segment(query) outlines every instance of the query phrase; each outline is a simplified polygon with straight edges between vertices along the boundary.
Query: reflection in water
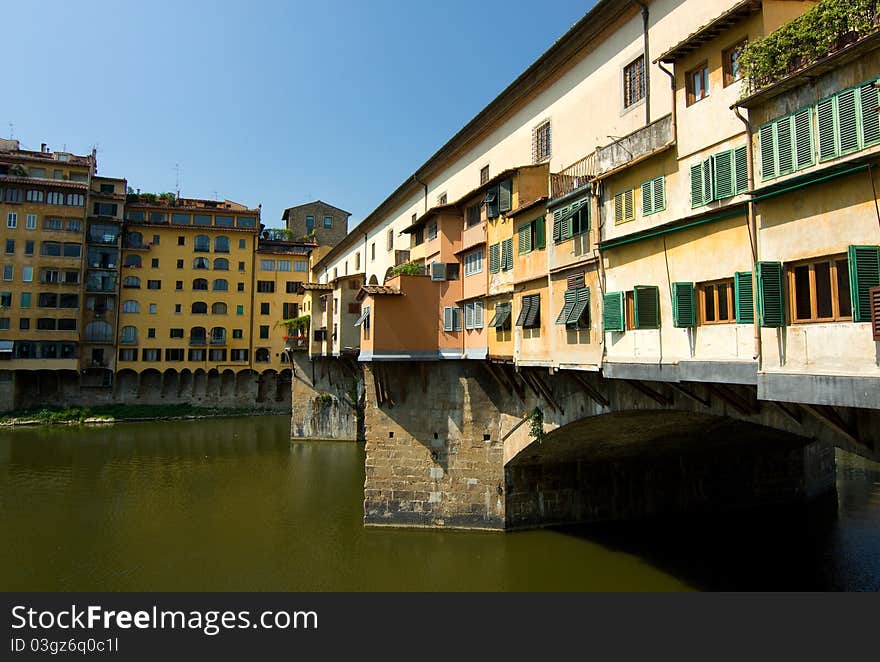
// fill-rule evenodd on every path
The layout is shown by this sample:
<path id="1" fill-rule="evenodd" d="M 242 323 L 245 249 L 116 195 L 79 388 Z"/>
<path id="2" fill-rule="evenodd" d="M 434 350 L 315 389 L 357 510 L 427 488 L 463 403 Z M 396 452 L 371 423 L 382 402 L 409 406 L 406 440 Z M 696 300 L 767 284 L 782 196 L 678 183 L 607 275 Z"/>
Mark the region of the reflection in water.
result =
<path id="1" fill-rule="evenodd" d="M 744 512 L 736 515 L 536 531 L 508 535 L 362 528 L 363 447 L 351 443 L 289 443 L 287 418 L 272 417 L 163 424 L 133 424 L 102 428 L 44 428 L 0 432 L 0 590 L 686 590 L 691 589 L 832 590 L 880 590 L 880 470 L 877 465 L 844 456 L 839 457 L 838 498 L 807 507 Z"/>

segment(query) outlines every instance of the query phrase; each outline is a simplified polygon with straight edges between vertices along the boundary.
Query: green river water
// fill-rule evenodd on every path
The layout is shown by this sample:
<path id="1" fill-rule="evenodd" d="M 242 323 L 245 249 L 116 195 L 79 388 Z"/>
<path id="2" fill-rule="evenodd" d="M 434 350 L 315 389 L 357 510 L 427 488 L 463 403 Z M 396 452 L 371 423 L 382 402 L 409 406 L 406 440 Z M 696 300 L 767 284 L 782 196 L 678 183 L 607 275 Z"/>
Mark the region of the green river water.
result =
<path id="1" fill-rule="evenodd" d="M 811 506 L 694 518 L 501 534 L 367 529 L 362 526 L 364 451 L 361 444 L 326 442 L 290 443 L 286 416 L 168 423 L 135 423 L 106 427 L 46 427 L 0 431 L 0 590 L 129 591 L 156 590 L 313 591 L 454 590 L 880 590 L 880 466 L 840 454 L 837 497 Z"/>

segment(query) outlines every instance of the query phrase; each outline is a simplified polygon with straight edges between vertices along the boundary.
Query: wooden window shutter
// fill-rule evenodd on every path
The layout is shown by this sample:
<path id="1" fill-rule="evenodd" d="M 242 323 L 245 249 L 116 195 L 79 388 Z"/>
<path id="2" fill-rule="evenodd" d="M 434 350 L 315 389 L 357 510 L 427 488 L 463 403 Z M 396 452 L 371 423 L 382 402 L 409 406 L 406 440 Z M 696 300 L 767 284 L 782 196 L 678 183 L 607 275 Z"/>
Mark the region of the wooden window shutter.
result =
<path id="1" fill-rule="evenodd" d="M 634 289 L 634 316 L 635 328 L 640 329 L 655 329 L 660 327 L 659 288 L 656 286 L 636 286 Z"/>
<path id="2" fill-rule="evenodd" d="M 521 226 L 518 230 L 518 253 L 521 255 L 526 254 L 532 251 L 531 223 Z"/>
<path id="3" fill-rule="evenodd" d="M 719 200 L 734 196 L 734 174 L 733 151 L 726 151 L 714 156 L 714 199 Z"/>
<path id="4" fill-rule="evenodd" d="M 869 292 L 869 296 L 871 308 L 871 320 L 873 337 L 873 341 L 880 342 L 880 287 L 874 287 Z"/>
<path id="5" fill-rule="evenodd" d="M 814 161 L 813 127 L 812 120 L 812 107 L 798 112 L 792 117 L 794 137 L 795 137 L 795 169 L 799 170 L 813 165 Z"/>
<path id="6" fill-rule="evenodd" d="M 531 307 L 531 296 L 523 296 L 521 300 L 521 309 L 515 326 L 523 327 L 529 315 Z"/>
<path id="7" fill-rule="evenodd" d="M 553 232 L 553 240 L 556 244 L 562 241 L 563 233 L 562 228 L 568 209 L 568 207 L 558 210 L 554 213 Z"/>
<path id="8" fill-rule="evenodd" d="M 783 271 L 782 264 L 778 262 L 759 262 L 756 266 L 756 271 L 758 287 L 758 310 L 760 326 L 764 328 L 782 328 L 785 324 L 784 298 L 783 285 Z"/>
<path id="9" fill-rule="evenodd" d="M 642 215 L 651 215 L 654 211 L 654 180 L 645 181 L 641 186 L 642 208 Z"/>
<path id="10" fill-rule="evenodd" d="M 467 303 L 464 308 L 465 312 L 465 328 L 469 330 L 474 328 L 474 303 Z"/>
<path id="11" fill-rule="evenodd" d="M 576 300 L 574 308 L 570 313 L 567 322 L 567 326 L 574 326 L 578 325 L 585 312 L 588 311 L 590 303 L 590 289 L 585 287 L 576 290 Z"/>
<path id="12" fill-rule="evenodd" d="M 443 328 L 444 332 L 451 332 L 453 329 L 453 308 L 449 307 L 443 307 Z"/>
<path id="13" fill-rule="evenodd" d="M 504 271 L 510 271 L 513 267 L 513 238 L 511 237 L 502 241 L 501 256 L 501 269 Z"/>
<path id="14" fill-rule="evenodd" d="M 835 158 L 838 153 L 837 149 L 836 128 L 836 118 L 835 103 L 833 98 L 829 98 L 819 102 L 817 106 L 819 155 L 820 161 L 824 161 Z"/>
<path id="15" fill-rule="evenodd" d="M 512 200 L 513 186 L 512 179 L 506 179 L 499 183 L 498 191 L 499 207 L 499 212 L 504 213 L 511 211 L 512 207 Z"/>
<path id="16" fill-rule="evenodd" d="M 534 294 L 523 298 L 524 306 L 526 298 L 530 300 L 527 312 L 526 313 L 523 325 L 524 328 L 535 328 L 540 326 L 540 294 Z"/>
<path id="17" fill-rule="evenodd" d="M 462 307 L 452 307 L 453 315 L 453 331 L 462 331 Z"/>
<path id="18" fill-rule="evenodd" d="M 784 175 L 789 174 L 794 171 L 794 145 L 791 127 L 791 117 L 786 117 L 776 122 L 775 121 L 776 135 L 776 145 L 778 169 L 778 175 Z"/>
<path id="19" fill-rule="evenodd" d="M 691 166 L 691 203 L 693 208 L 704 205 L 703 194 L 704 187 L 703 184 L 703 170 L 702 163 Z M 617 201 L 615 198 L 615 219 L 617 222 Z"/>
<path id="20" fill-rule="evenodd" d="M 868 322 L 872 321 L 870 289 L 880 286 L 880 246 L 849 246 L 848 255 L 850 278 L 850 288 L 852 300 L 852 314 L 854 322 Z"/>
<path id="21" fill-rule="evenodd" d="M 860 149 L 858 112 L 857 107 L 857 89 L 850 89 L 837 95 L 838 117 L 839 128 L 840 150 L 841 155 L 852 153 Z"/>
<path id="22" fill-rule="evenodd" d="M 653 196 L 654 200 L 653 205 L 653 209 L 655 213 L 666 209 L 665 175 L 653 180 Z"/>
<path id="23" fill-rule="evenodd" d="M 751 272 L 737 272 L 734 277 L 735 305 L 736 322 L 742 324 L 754 324 L 754 309 L 753 280 Z"/>
<path id="24" fill-rule="evenodd" d="M 623 223 L 624 218 L 623 193 L 620 193 L 614 196 L 614 216 L 615 224 Z"/>
<path id="25" fill-rule="evenodd" d="M 760 128 L 759 135 L 759 140 L 761 153 L 762 181 L 773 179 L 777 176 L 775 152 L 775 137 L 773 124 L 768 124 Z"/>
<path id="26" fill-rule="evenodd" d="M 704 203 L 709 203 L 714 199 L 713 188 L 713 159 L 710 157 L 702 163 L 703 175 L 703 197 Z"/>
<path id="27" fill-rule="evenodd" d="M 567 281 L 567 290 L 574 290 L 579 289 L 585 287 L 585 272 L 580 272 L 568 276 Z"/>
<path id="28" fill-rule="evenodd" d="M 544 215 L 534 221 L 535 227 L 535 248 L 541 250 L 546 249 L 546 221 Z"/>
<path id="29" fill-rule="evenodd" d="M 501 267 L 500 252 L 500 244 L 494 244 L 489 247 L 489 267 L 491 273 L 498 273 Z"/>
<path id="30" fill-rule="evenodd" d="M 745 145 L 734 150 L 734 156 L 735 192 L 739 194 L 747 192 L 749 189 L 748 170 L 749 166 L 748 159 L 748 151 Z"/>
<path id="31" fill-rule="evenodd" d="M 482 329 L 484 324 L 484 306 L 483 302 L 479 301 L 473 304 L 474 308 L 474 329 Z"/>
<path id="32" fill-rule="evenodd" d="M 628 221 L 635 219 L 635 212 L 634 189 L 630 189 L 624 193 L 624 212 L 625 220 Z"/>
<path id="33" fill-rule="evenodd" d="M 603 329 L 607 332 L 623 332 L 625 328 L 624 301 L 624 292 L 609 292 L 604 295 L 603 300 Z"/>
<path id="34" fill-rule="evenodd" d="M 557 318 L 556 323 L 558 325 L 567 324 L 570 316 L 577 302 L 577 290 L 568 289 L 564 295 L 564 307 Z"/>
<path id="35" fill-rule="evenodd" d="M 860 91 L 861 111 L 861 118 L 863 138 L 863 145 L 866 147 L 880 143 L 880 112 L 877 111 L 880 106 L 880 91 L 875 86 L 875 80 L 863 86 Z"/>
<path id="36" fill-rule="evenodd" d="M 692 328 L 696 326 L 696 316 L 695 293 L 694 283 L 690 282 L 677 282 L 673 284 L 673 312 L 674 326 L 677 328 Z"/>

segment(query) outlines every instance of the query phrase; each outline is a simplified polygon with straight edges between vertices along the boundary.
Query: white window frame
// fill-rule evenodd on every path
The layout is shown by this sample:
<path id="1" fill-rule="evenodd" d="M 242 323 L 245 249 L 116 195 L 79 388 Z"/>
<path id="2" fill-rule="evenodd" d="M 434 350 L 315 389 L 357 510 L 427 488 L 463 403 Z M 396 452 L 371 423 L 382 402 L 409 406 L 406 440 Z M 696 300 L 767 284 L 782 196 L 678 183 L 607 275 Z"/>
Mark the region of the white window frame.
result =
<path id="1" fill-rule="evenodd" d="M 26 214 L 26 223 L 25 228 L 28 230 L 32 230 L 36 229 L 37 225 L 38 218 L 36 214 Z"/>
<path id="2" fill-rule="evenodd" d="M 482 273 L 483 257 L 483 251 L 481 248 L 480 250 L 474 251 L 465 256 L 465 277 Z"/>
<path id="3" fill-rule="evenodd" d="M 22 266 L 22 282 L 33 282 L 33 278 L 34 268 L 33 266 Z"/>
<path id="4" fill-rule="evenodd" d="M 7 228 L 12 229 L 17 228 L 17 212 L 9 212 L 7 216 Z"/>
<path id="5" fill-rule="evenodd" d="M 275 271 L 275 262 L 276 261 L 272 260 L 260 259 L 260 271 Z"/>

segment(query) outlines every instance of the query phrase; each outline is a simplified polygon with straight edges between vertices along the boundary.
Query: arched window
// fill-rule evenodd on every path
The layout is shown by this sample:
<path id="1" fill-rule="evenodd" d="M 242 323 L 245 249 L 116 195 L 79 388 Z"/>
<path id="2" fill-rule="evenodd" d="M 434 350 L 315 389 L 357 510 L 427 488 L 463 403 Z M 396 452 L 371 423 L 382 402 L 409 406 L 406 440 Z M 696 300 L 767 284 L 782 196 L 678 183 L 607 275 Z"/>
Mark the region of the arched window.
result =
<path id="1" fill-rule="evenodd" d="M 195 345 L 206 344 L 206 329 L 203 327 L 192 327 L 190 335 L 190 344 Z"/>
<path id="2" fill-rule="evenodd" d="M 212 305 L 212 314 L 219 315 L 227 315 L 227 304 L 222 302 L 218 302 L 213 304 Z"/>
<path id="3" fill-rule="evenodd" d="M 132 248 L 143 248 L 144 246 L 142 233 L 138 232 L 129 232 L 126 236 L 126 243 L 127 247 Z"/>
<path id="4" fill-rule="evenodd" d="M 218 270 L 229 271 L 229 261 L 224 258 L 218 258 L 214 260 L 214 270 Z"/>
<path id="5" fill-rule="evenodd" d="M 208 258 L 199 257 L 194 259 L 193 264 L 193 268 L 197 270 L 205 270 L 209 269 L 210 264 Z"/>
<path id="6" fill-rule="evenodd" d="M 193 302 L 191 309 L 191 314 L 207 314 L 208 310 L 207 304 L 203 302 Z"/>
<path id="7" fill-rule="evenodd" d="M 142 264 L 141 255 L 131 254 L 125 257 L 124 266 L 132 268 L 141 268 Z"/>
<path id="8" fill-rule="evenodd" d="M 213 282 L 213 291 L 228 291 L 228 281 L 224 279 L 215 279 Z"/>
<path id="9" fill-rule="evenodd" d="M 212 345 L 226 345 L 226 329 L 222 327 L 214 327 L 211 331 L 211 339 L 210 341 Z"/>
<path id="10" fill-rule="evenodd" d="M 194 242 L 194 252 L 210 252 L 210 247 L 211 243 L 209 237 L 205 235 L 196 235 Z"/>
<path id="11" fill-rule="evenodd" d="M 112 325 L 105 321 L 91 321 L 85 328 L 85 340 L 93 342 L 108 342 L 113 340 L 113 332 Z"/>
<path id="12" fill-rule="evenodd" d="M 123 287 L 128 288 L 133 288 L 138 289 L 142 286 L 139 278 L 134 276 L 127 276 L 123 282 Z"/>
<path id="13" fill-rule="evenodd" d="M 378 280 L 375 274 L 370 277 L 369 282 L 370 285 L 378 285 Z"/>
<path id="14" fill-rule="evenodd" d="M 255 361 L 258 363 L 270 363 L 270 351 L 265 348 L 260 348 L 256 350 L 255 357 Z"/>
<path id="15" fill-rule="evenodd" d="M 124 313 L 140 313 L 139 302 L 132 300 L 127 300 L 123 302 L 122 311 Z"/>
<path id="16" fill-rule="evenodd" d="M 195 291 L 208 291 L 208 283 L 207 279 L 197 278 L 199 279 L 194 279 L 192 289 Z"/>
<path id="17" fill-rule="evenodd" d="M 229 249 L 230 245 L 229 238 L 225 236 L 217 236 L 214 241 L 214 253 L 229 253 Z"/>
<path id="18" fill-rule="evenodd" d="M 123 344 L 137 344 L 137 328 L 133 326 L 126 326 L 122 328 L 120 343 Z"/>

